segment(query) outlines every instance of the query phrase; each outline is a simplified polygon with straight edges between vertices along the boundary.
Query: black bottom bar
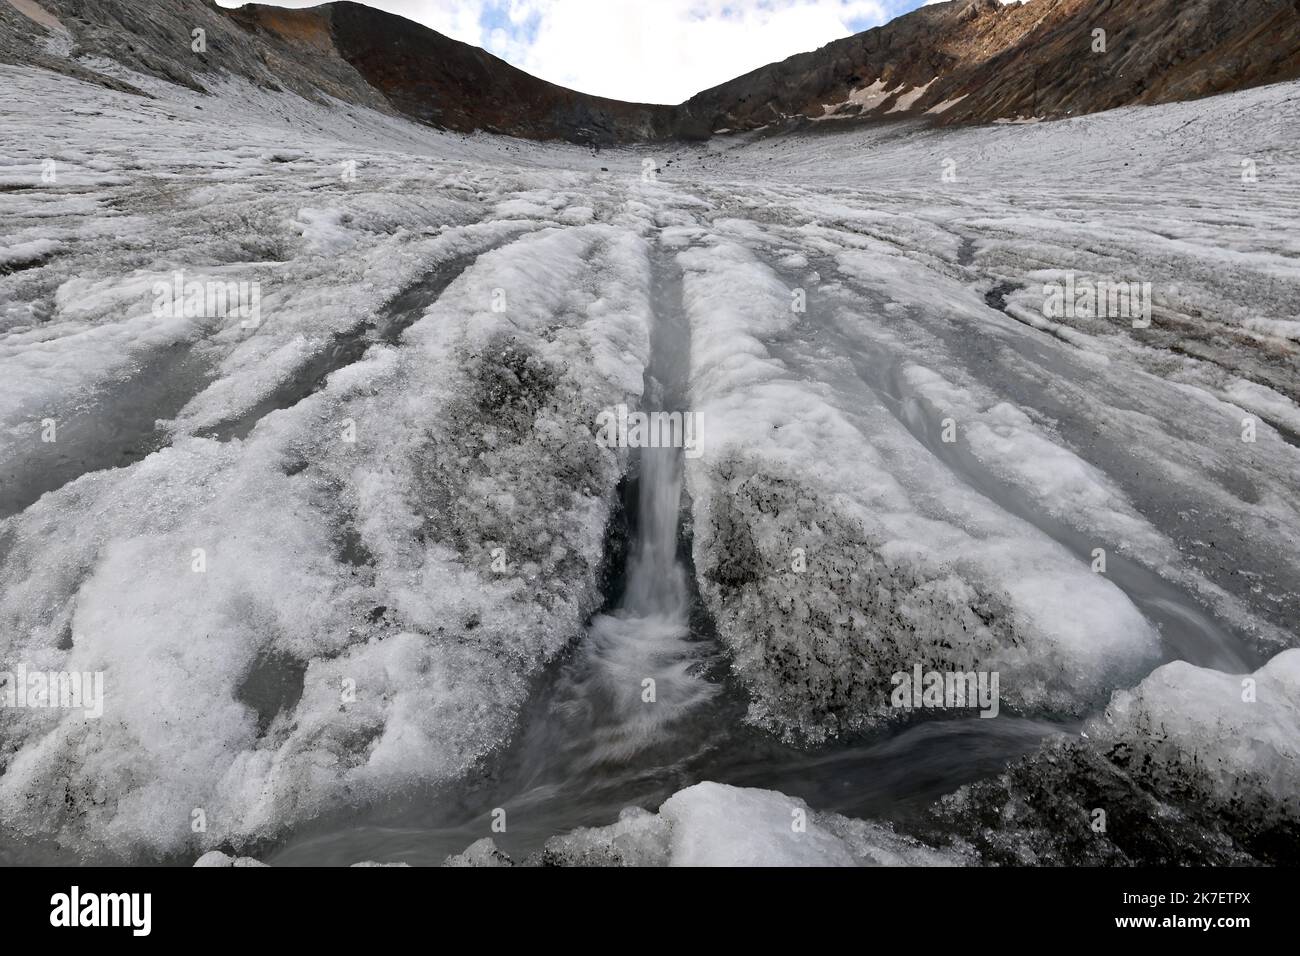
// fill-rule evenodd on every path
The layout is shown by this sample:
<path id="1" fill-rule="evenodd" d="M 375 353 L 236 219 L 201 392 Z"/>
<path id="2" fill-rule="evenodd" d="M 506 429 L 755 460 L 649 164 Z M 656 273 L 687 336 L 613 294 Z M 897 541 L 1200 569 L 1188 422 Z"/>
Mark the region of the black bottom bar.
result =
<path id="1" fill-rule="evenodd" d="M 387 868 L 350 869 L 52 869 L 3 870 L 7 943 L 35 935 L 113 938 L 124 941 L 194 941 L 218 929 L 250 934 L 249 941 L 337 946 L 350 940 L 374 945 L 380 934 L 395 941 L 410 933 L 485 931 L 484 943 L 495 948 L 515 933 L 528 940 L 562 926 L 585 934 L 607 928 L 670 945 L 671 940 L 696 943 L 710 931 L 731 943 L 777 931 L 787 938 L 827 941 L 826 932 L 848 930 L 862 942 L 887 940 L 895 933 L 945 946 L 999 937 L 1000 932 L 1052 934 L 1036 937 L 1074 943 L 1099 939 L 1186 940 L 1194 936 L 1228 945 L 1257 933 L 1293 935 L 1300 921 L 1294 895 L 1295 870 L 1251 869 L 1090 870 L 1068 869 L 675 870 L 467 870 Z M 78 923 L 116 921 L 118 926 L 71 926 L 75 885 Z M 145 925 L 145 898 L 118 894 L 148 894 L 148 936 L 135 934 Z M 667 935 L 665 926 L 685 920 Z"/>

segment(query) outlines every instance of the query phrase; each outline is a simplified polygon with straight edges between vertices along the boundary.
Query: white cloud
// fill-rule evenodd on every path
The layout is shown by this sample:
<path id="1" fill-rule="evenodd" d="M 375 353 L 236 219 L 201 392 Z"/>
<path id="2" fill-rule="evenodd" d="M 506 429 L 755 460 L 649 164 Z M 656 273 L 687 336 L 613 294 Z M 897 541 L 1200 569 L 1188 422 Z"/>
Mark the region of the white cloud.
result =
<path id="1" fill-rule="evenodd" d="M 766 3 L 719 0 L 656 0 L 652 4 L 631 0 L 518 0 L 511 6 L 532 8 L 538 15 L 536 37 L 492 51 L 533 74 L 575 89 L 626 100 L 677 103 L 697 92 L 789 55 L 818 47 L 853 32 L 851 22 L 884 22 L 886 12 L 877 0 L 772 0 Z"/>
<path id="2" fill-rule="evenodd" d="M 633 101 L 677 103 L 695 93 L 792 54 L 813 49 L 922 4 L 920 0 L 516 0 L 367 0 L 368 4 L 413 19 L 447 35 L 484 48 L 536 76 L 589 93 Z M 281 6 L 314 6 L 315 0 L 272 0 Z M 220 0 L 224 6 L 238 5 L 231 0 Z"/>

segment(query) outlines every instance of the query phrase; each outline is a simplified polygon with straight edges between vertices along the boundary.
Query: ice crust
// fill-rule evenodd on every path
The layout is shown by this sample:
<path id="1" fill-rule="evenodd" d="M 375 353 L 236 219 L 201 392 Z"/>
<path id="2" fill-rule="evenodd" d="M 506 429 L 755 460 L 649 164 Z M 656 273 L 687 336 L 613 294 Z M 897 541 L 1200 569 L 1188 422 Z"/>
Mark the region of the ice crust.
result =
<path id="1" fill-rule="evenodd" d="M 1177 662 L 1161 666 L 1133 689 L 1117 691 L 1104 713 L 1089 721 L 1078 738 L 1053 740 L 997 777 L 964 787 L 935 805 L 930 839 L 955 839 L 970 847 L 987 863 L 1019 865 L 1231 865 L 1288 864 L 1300 854 L 1300 650 L 1289 650 L 1250 675 L 1231 675 Z"/>
<path id="2" fill-rule="evenodd" d="M 811 811 L 802 800 L 773 791 L 704 782 L 675 793 L 654 813 L 636 807 L 625 810 L 616 823 L 603 827 L 581 829 L 549 840 L 542 850 L 524 861 L 525 865 L 566 866 L 695 866 L 699 867 L 776 866 L 964 866 L 971 858 L 957 851 L 939 851 L 898 833 L 887 825 Z M 445 864 L 457 866 L 501 866 L 509 863 L 490 838 L 483 838 Z"/>

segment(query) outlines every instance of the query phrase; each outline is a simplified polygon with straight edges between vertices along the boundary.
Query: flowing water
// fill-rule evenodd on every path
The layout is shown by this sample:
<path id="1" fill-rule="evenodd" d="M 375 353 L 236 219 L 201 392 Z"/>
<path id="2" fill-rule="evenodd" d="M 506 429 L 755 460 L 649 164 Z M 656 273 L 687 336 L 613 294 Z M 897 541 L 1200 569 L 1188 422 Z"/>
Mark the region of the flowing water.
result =
<path id="1" fill-rule="evenodd" d="M 572 649 L 545 672 L 521 715 L 515 739 L 465 780 L 400 795 L 363 811 L 343 811 L 295 830 L 283 842 L 251 851 L 271 864 L 345 865 L 364 860 L 436 865 L 486 835 L 517 859 L 538 850 L 549 837 L 580 827 L 609 825 L 628 806 L 656 807 L 672 794 L 701 780 L 774 789 L 806 800 L 814 808 L 859 817 L 905 821 L 940 796 L 995 773 L 1054 733 L 1077 733 L 1079 722 L 1051 722 L 1004 715 L 997 720 L 961 719 L 936 720 L 810 749 L 793 747 L 745 724 L 748 697 L 732 676 L 696 589 L 680 447 L 636 449 L 611 532 L 611 553 L 627 555 L 613 575 L 606 603 Z M 642 410 L 680 412 L 688 410 L 690 329 L 682 305 L 682 274 L 666 252 L 654 258 L 654 323 Z M 1068 546 L 1083 547 L 1073 530 L 1027 508 L 973 460 L 951 457 L 918 425 L 933 416 L 919 416 L 889 354 L 859 355 L 827 327 L 817 334 L 830 337 L 884 403 L 966 482 Z M 1171 655 L 1230 668 L 1249 656 L 1239 643 L 1203 616 L 1192 601 L 1142 569 L 1121 564 L 1118 581 L 1167 634 Z M 787 342 L 773 353 L 797 372 L 802 358 L 801 345 Z M 24 852 L 46 861 L 64 856 L 58 848 L 29 846 Z M 493 832 L 496 810 L 506 811 L 506 831 Z"/>
<path id="2" fill-rule="evenodd" d="M 547 669 L 520 717 L 516 739 L 465 780 L 396 796 L 384 804 L 339 812 L 294 830 L 282 842 L 245 851 L 275 865 L 346 865 L 365 860 L 435 865 L 486 835 L 517 859 L 539 849 L 548 838 L 579 827 L 609 825 L 628 806 L 656 807 L 675 792 L 703 780 L 774 789 L 805 799 L 815 808 L 856 816 L 895 819 L 970 781 L 995 773 L 1051 733 L 1074 730 L 1074 726 L 1004 716 L 998 720 L 940 720 L 847 743 L 809 749 L 789 746 L 745 724 L 748 697 L 731 676 L 695 586 L 681 447 L 637 449 L 611 536 L 626 539 L 624 566 L 616 569 L 605 604 L 570 653 Z M 688 407 L 689 326 L 682 308 L 681 273 L 667 254 L 655 259 L 653 352 L 645 381 L 644 410 L 683 411 Z M 0 858 L 12 862 L 73 862 L 67 851 L 48 842 L 0 847 Z M 493 812 L 506 810 L 507 830 L 493 833 Z"/>
<path id="3" fill-rule="evenodd" d="M 680 447 L 639 448 L 625 493 L 629 543 L 626 563 L 604 610 L 595 616 L 575 650 L 548 673 L 521 719 L 518 737 L 480 776 L 372 811 L 363 822 L 342 817 L 302 830 L 266 859 L 273 864 L 342 865 L 365 859 L 433 865 L 486 835 L 516 858 L 539 849 L 548 837 L 580 827 L 607 825 L 627 806 L 656 807 L 675 791 L 704 780 L 774 789 L 806 799 L 813 807 L 867 817 L 898 816 L 966 783 L 997 772 L 1010 760 L 1033 749 L 1048 734 L 1074 730 L 1074 726 L 1017 718 L 938 721 L 856 742 L 809 749 L 790 747 L 744 724 L 748 698 L 730 677 L 693 581 Z M 651 360 L 646 376 L 644 410 L 685 411 L 688 403 L 689 328 L 681 303 L 681 274 L 667 255 L 656 258 Z M 506 832 L 492 832 L 493 810 L 506 810 Z"/>

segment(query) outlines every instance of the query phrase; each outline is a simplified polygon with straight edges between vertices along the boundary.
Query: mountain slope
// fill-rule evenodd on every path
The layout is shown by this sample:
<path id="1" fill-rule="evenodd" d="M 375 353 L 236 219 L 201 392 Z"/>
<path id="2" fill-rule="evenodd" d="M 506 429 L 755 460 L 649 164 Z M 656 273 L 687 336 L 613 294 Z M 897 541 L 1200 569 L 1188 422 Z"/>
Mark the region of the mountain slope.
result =
<path id="1" fill-rule="evenodd" d="M 998 0 L 966 0 L 927 6 L 882 26 L 767 66 L 690 98 L 680 109 L 699 128 L 747 129 L 800 118 L 814 119 L 897 116 L 929 113 L 945 122 L 980 122 L 1027 117 L 1053 118 L 1131 105 L 1176 101 L 1300 77 L 1300 4 L 1295 0 L 1243 0 L 1233 3 L 1204 0 L 1039 0 L 1003 6 Z M 1105 49 L 1094 52 L 1095 30 L 1105 30 Z"/>
<path id="2" fill-rule="evenodd" d="M 529 138 L 608 143 L 672 137 L 674 108 L 633 104 L 583 94 L 540 80 L 477 48 L 449 38 L 403 18 L 346 1 L 297 10 L 251 4 L 230 11 L 205 0 L 42 0 L 37 7 L 61 25 L 53 31 L 6 0 L 0 0 L 0 62 L 31 64 L 121 88 L 124 83 L 87 68 L 80 57 L 110 59 L 136 72 L 203 91 L 227 73 L 270 89 L 286 88 L 318 102 L 322 94 L 461 132 L 485 130 Z M 195 29 L 205 30 L 203 51 L 191 48 Z M 57 56 L 50 43 L 64 43 L 70 56 Z"/>
<path id="3" fill-rule="evenodd" d="M 1064 117 L 1130 105 L 1176 101 L 1300 77 L 1300 0 L 1040 0 L 1004 5 L 995 0 L 959 0 L 927 6 L 884 25 L 750 72 L 672 107 L 622 102 L 577 92 L 528 75 L 490 54 L 399 17 L 347 1 L 294 10 L 255 4 L 228 11 L 207 0 L 23 0 L 0 0 L 0 62 L 29 63 L 88 78 L 85 56 L 110 59 L 141 73 L 202 90 L 224 73 L 319 100 L 322 94 L 461 132 L 484 130 L 528 138 L 607 143 L 703 138 L 721 129 L 742 130 L 826 120 L 926 117 L 942 124 Z M 206 30 L 206 50 L 190 49 L 194 29 Z M 124 82 L 98 76 L 108 86 Z"/>
<path id="4" fill-rule="evenodd" d="M 673 134 L 671 107 L 634 104 L 583 94 L 533 77 L 481 49 L 444 36 L 428 28 L 357 3 L 339 2 L 296 12 L 252 4 L 232 12 L 232 18 L 256 37 L 270 36 L 287 45 L 314 48 L 342 59 L 403 114 L 438 127 L 468 132 L 478 129 L 532 138 L 601 142 L 662 138 Z"/>

